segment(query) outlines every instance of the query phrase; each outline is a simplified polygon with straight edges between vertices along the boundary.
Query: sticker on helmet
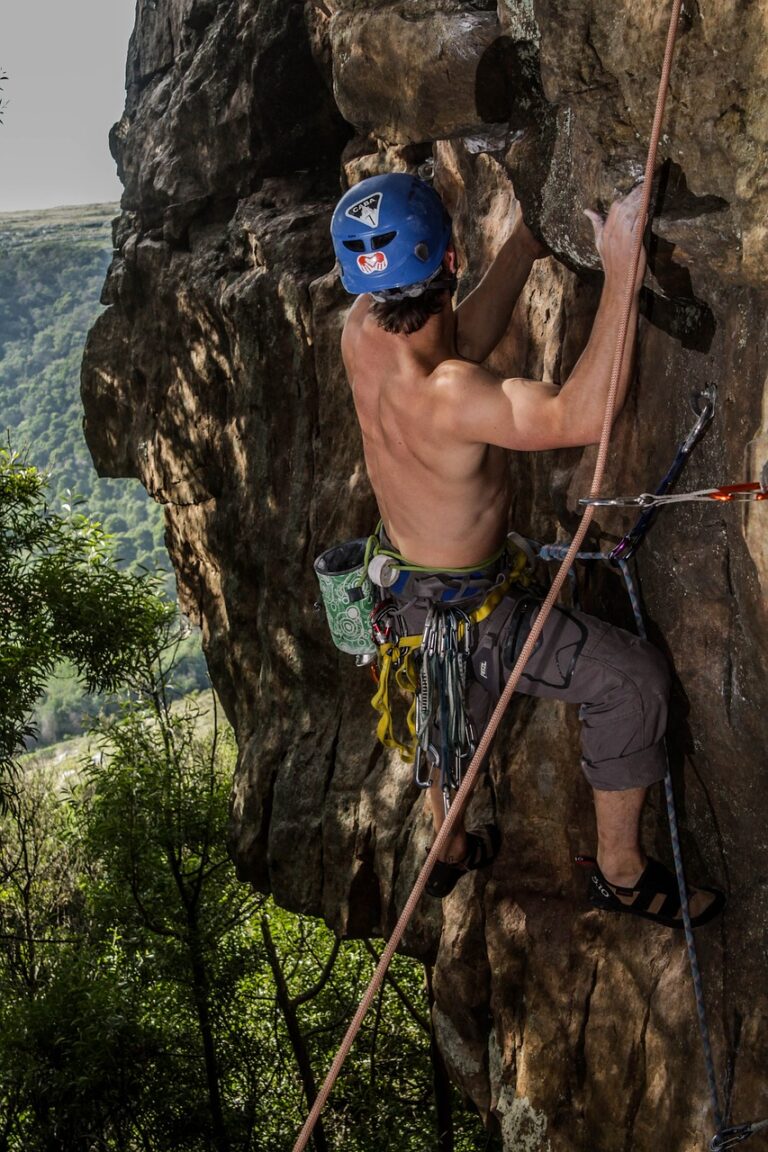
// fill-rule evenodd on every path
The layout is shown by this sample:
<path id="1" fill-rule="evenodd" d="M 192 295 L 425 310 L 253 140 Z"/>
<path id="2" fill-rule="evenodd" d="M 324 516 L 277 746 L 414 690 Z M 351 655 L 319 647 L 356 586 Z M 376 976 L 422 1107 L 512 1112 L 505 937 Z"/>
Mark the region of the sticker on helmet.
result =
<path id="1" fill-rule="evenodd" d="M 382 250 L 377 252 L 360 254 L 357 258 L 357 264 L 361 271 L 366 275 L 383 271 L 388 267 L 388 263 L 386 255 Z"/>
<path id="2" fill-rule="evenodd" d="M 356 203 L 346 210 L 345 215 L 364 225 L 374 228 L 378 226 L 380 207 L 382 199 L 382 192 L 376 192 Z"/>

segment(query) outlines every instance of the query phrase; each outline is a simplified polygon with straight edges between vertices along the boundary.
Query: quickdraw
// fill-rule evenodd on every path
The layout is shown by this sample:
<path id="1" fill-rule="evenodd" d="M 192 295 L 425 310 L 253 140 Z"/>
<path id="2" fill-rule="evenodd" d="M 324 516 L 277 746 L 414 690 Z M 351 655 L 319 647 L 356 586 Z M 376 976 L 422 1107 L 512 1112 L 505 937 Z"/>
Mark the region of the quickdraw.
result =
<path id="1" fill-rule="evenodd" d="M 714 418 L 717 392 L 713 384 L 693 399 L 692 405 L 697 415 L 696 423 L 679 446 L 674 461 L 654 493 L 645 492 L 635 496 L 599 497 L 584 497 L 577 501 L 583 507 L 641 507 L 644 511 L 634 526 L 619 542 L 609 555 L 611 560 L 628 560 L 634 553 L 653 523 L 659 509 L 669 504 L 706 501 L 727 502 L 759 501 L 768 499 L 768 464 L 764 467 L 761 481 L 744 482 L 681 493 L 670 493 L 670 489 L 678 478 L 694 448 L 699 442 Z"/>
<path id="2" fill-rule="evenodd" d="M 634 497 L 594 498 L 589 497 L 579 499 L 579 504 L 584 506 L 605 507 L 632 507 L 655 508 L 676 503 L 709 501 L 734 502 L 758 501 L 768 499 L 768 489 L 760 482 L 746 482 L 683 493 L 658 495 L 650 493 L 642 493 Z"/>

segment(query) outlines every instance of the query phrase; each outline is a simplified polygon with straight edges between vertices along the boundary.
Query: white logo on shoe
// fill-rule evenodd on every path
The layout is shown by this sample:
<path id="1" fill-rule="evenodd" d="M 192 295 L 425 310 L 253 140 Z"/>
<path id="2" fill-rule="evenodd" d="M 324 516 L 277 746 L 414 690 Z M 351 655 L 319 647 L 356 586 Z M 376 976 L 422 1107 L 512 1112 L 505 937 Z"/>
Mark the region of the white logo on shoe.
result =
<path id="1" fill-rule="evenodd" d="M 613 894 L 602 885 L 597 877 L 594 874 L 592 877 L 592 882 L 601 894 L 606 898 L 610 899 Z"/>

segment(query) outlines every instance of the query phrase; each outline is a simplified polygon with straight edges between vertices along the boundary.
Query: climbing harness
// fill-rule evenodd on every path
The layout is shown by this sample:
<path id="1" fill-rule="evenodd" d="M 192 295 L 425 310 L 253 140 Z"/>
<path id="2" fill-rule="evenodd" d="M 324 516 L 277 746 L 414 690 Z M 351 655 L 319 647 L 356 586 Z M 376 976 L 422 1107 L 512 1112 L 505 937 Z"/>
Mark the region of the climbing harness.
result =
<path id="1" fill-rule="evenodd" d="M 474 596 L 484 580 L 487 585 L 489 571 L 500 563 L 507 553 L 508 547 L 506 542 L 488 558 L 473 565 L 440 571 L 438 566 L 418 565 L 409 561 L 391 546 L 383 528 L 383 522 L 379 521 L 375 533 L 370 539 L 368 574 L 375 584 L 394 593 L 400 593 L 409 587 L 408 576 L 434 576 L 437 571 L 449 581 L 441 598 L 445 602 L 462 600 L 469 596 Z"/>
<path id="2" fill-rule="evenodd" d="M 493 612 L 514 582 L 524 583 L 528 558 L 520 549 L 505 542 L 492 556 L 476 565 L 436 573 L 435 566 L 413 565 L 391 546 L 380 521 L 373 538 L 375 545 L 367 572 L 383 598 L 371 614 L 371 631 L 378 650 L 378 686 L 371 702 L 379 717 L 376 736 L 384 746 L 396 750 L 405 761 L 415 763 L 415 779 L 418 787 L 430 787 L 433 765 L 440 766 L 441 784 L 447 808 L 451 794 L 461 783 L 461 765 L 470 761 L 477 741 L 466 705 L 467 676 L 475 628 Z M 394 687 L 411 699 L 406 718 L 407 737 L 401 738 L 394 732 Z M 404 621 L 409 608 L 422 605 L 426 617 L 419 633 L 409 635 Z"/>
<path id="3" fill-rule="evenodd" d="M 436 837 L 382 954 L 369 986 L 360 1003 L 294 1146 L 293 1152 L 303 1152 L 358 1032 L 384 980 L 387 970 L 425 888 L 432 871 L 465 808 L 500 722 L 587 533 L 595 512 L 595 505 L 588 505 L 547 595 L 523 645 L 501 696 L 479 741 L 458 793 Z M 590 498 L 599 498 L 604 475 L 634 295 L 634 289 L 643 241 L 642 231 L 638 229 L 628 269 Z M 640 218 L 648 219 L 653 175 L 683 0 L 672 0 L 671 14 L 646 163 Z M 712 1105 L 717 1131 L 710 1147 L 716 1150 L 735 1142 L 737 1129 L 723 1129 L 708 1033 L 702 1029 Z M 689 959 L 696 956 L 675 820 L 673 826 L 673 845 Z M 691 964 L 700 1023 L 704 1014 L 700 977 L 697 984 L 698 965 Z M 667 770 L 665 782 L 670 812 L 674 812 L 671 776 Z M 740 1140 L 765 1126 L 768 1122 L 759 1121 L 743 1126 L 745 1134 Z"/>
<path id="4" fill-rule="evenodd" d="M 466 704 L 468 673 L 476 627 L 493 612 L 514 583 L 523 583 L 527 557 L 518 550 L 475 609 L 448 601 L 429 602 L 421 633 L 404 635 L 402 619 L 408 605 L 385 598 L 373 612 L 371 622 L 373 637 L 378 649 L 378 686 L 371 702 L 379 717 L 376 736 L 383 745 L 397 751 L 405 761 L 414 762 L 415 780 L 419 787 L 430 788 L 433 767 L 439 766 L 446 811 L 452 794 L 460 786 L 463 767 L 469 763 L 478 740 Z M 434 570 L 399 563 L 398 554 L 390 550 L 378 554 L 368 567 L 391 587 L 397 587 L 401 572 L 434 574 Z M 407 739 L 398 737 L 394 730 L 393 686 L 412 698 L 406 717 Z M 459 580 L 458 588 L 446 588 L 444 594 L 467 596 L 470 570 L 454 570 L 449 574 Z M 506 551 L 504 547 L 487 562 L 472 571 L 474 576 L 499 561 Z M 384 570 L 376 562 L 383 556 L 387 559 Z"/>
<path id="5" fill-rule="evenodd" d="M 446 812 L 452 795 L 460 787 L 463 765 L 470 763 L 477 739 L 465 704 L 468 673 L 474 628 L 492 613 L 514 582 L 525 583 L 526 554 L 505 542 L 490 558 L 476 565 L 442 572 L 439 603 L 429 603 L 422 633 L 405 635 L 402 616 L 410 605 L 426 599 L 427 587 L 435 582 L 435 566 L 413 565 L 391 547 L 380 520 L 374 534 L 337 545 L 320 554 L 314 565 L 333 641 L 341 651 L 355 655 L 359 666 L 377 660 L 377 688 L 371 703 L 378 715 L 377 737 L 384 746 L 398 751 L 407 762 L 415 762 L 415 782 L 422 788 L 431 786 L 432 767 L 439 766 Z M 406 717 L 407 739 L 396 736 L 393 718 L 394 688 L 412 698 Z M 390 598 L 399 592 L 406 595 L 405 604 Z M 480 596 L 484 597 L 478 607 L 469 608 Z"/>

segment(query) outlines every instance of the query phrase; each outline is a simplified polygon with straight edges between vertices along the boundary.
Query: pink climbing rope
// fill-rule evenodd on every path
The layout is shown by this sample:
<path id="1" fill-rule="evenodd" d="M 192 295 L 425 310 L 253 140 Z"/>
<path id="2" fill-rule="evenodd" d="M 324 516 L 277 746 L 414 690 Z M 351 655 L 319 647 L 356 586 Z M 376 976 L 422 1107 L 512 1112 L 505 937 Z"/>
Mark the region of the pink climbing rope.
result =
<path id="1" fill-rule="evenodd" d="M 502 718 L 584 539 L 595 512 L 594 506 L 588 506 L 585 511 L 574 537 L 486 728 L 454 801 L 430 851 L 394 929 L 385 947 L 368 988 L 353 1018 L 294 1147 L 293 1152 L 304 1152 L 317 1122 L 365 1017 L 380 988 L 392 959 L 425 888 L 432 869 L 470 797 L 480 770 Z M 622 306 L 603 424 L 590 494 L 593 499 L 599 497 L 607 460 L 616 401 L 633 301 L 635 283 L 643 241 L 643 227 L 637 230 Z M 644 184 L 639 220 L 647 221 L 655 162 L 665 108 L 682 0 L 673 0 L 672 9 L 645 169 Z"/>

